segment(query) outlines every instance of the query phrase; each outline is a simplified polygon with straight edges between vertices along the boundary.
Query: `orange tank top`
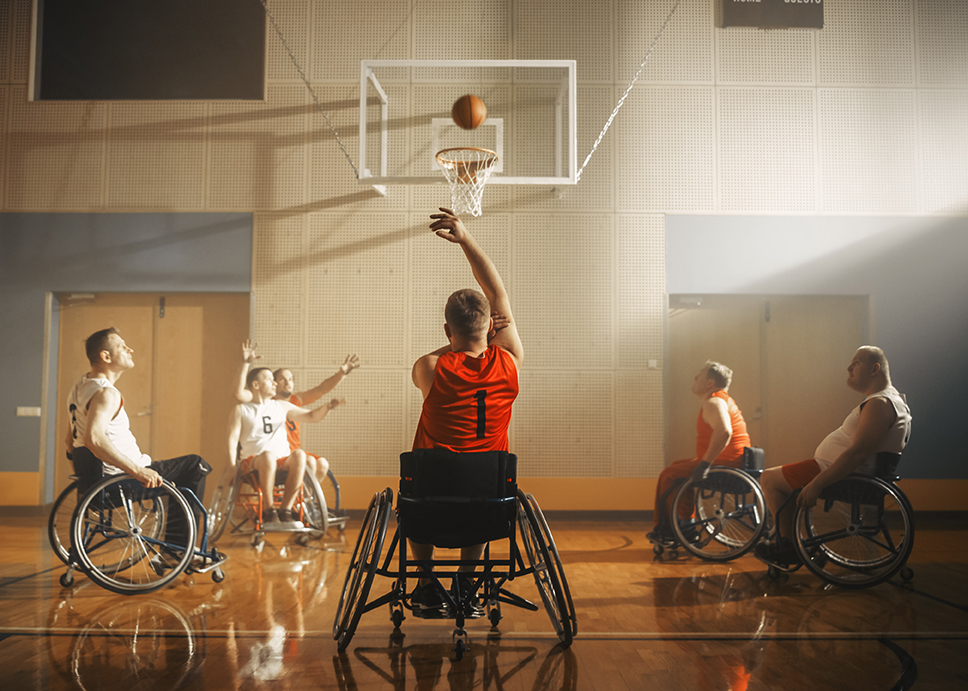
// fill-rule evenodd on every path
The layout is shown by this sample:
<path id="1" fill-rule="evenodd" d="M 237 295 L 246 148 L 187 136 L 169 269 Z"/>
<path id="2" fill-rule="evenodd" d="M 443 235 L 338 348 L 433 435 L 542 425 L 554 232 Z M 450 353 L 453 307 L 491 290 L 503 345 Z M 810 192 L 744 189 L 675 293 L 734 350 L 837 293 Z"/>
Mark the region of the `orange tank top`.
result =
<path id="1" fill-rule="evenodd" d="M 726 447 L 717 457 L 716 461 L 730 461 L 737 460 L 742 457 L 744 447 L 752 446 L 747 430 L 747 426 L 740 410 L 732 398 L 723 390 L 713 392 L 712 396 L 725 401 L 727 405 L 732 431 L 732 435 Z M 712 434 L 712 427 L 706 423 L 700 410 L 697 422 L 697 433 L 696 458 L 702 458 L 708 448 Z"/>
<path id="2" fill-rule="evenodd" d="M 438 358 L 430 392 L 424 402 L 413 445 L 413 449 L 442 447 L 457 452 L 473 452 L 509 449 L 508 432 L 513 402 L 518 394 L 518 376 L 516 366 L 511 355 L 499 347 L 491 345 L 479 359 L 460 352 L 446 352 Z"/>
<path id="3" fill-rule="evenodd" d="M 287 438 L 291 452 L 301 448 L 300 427 L 300 423 L 287 419 L 286 423 L 287 433 Z M 303 406 L 301 399 L 296 394 L 290 396 L 289 402 L 299 407 Z"/>

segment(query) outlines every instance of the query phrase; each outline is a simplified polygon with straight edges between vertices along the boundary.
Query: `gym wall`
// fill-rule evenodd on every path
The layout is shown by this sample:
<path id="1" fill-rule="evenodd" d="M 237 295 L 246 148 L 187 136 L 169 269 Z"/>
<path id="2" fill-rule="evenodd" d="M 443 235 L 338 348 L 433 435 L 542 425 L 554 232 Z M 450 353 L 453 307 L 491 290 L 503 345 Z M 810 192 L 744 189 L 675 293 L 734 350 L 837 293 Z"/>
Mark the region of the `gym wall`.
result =
<path id="1" fill-rule="evenodd" d="M 484 216 L 470 223 L 507 281 L 528 358 L 511 434 L 523 478 L 547 508 L 645 508 L 665 459 L 663 403 L 666 311 L 665 215 L 905 216 L 913 226 L 933 227 L 942 216 L 964 226 L 968 211 L 968 5 L 958 0 L 826 0 L 823 31 L 714 29 L 712 0 L 684 0 L 581 180 L 560 199 L 539 187 L 491 187 L 484 193 Z M 265 102 L 28 102 L 30 0 L 0 0 L 0 209 L 9 212 L 253 212 L 253 334 L 268 365 L 292 367 L 298 385 L 310 385 L 356 351 L 365 364 L 338 389 L 351 404 L 304 433 L 306 446 L 329 457 L 355 503 L 393 481 L 399 452 L 409 449 L 420 401 L 408 375 L 414 358 L 442 344 L 442 300 L 454 289 L 474 284 L 459 255 L 426 232 L 428 213 L 450 201 L 444 187 L 390 187 L 385 199 L 358 182 L 270 26 Z M 672 5 L 673 1 L 496 0 L 460 4 L 447 0 L 269 0 L 269 6 L 352 157 L 357 150 L 359 62 L 370 59 L 577 59 L 580 161 L 588 152 Z M 433 76 L 403 74 L 392 84 L 394 127 L 408 128 L 420 110 L 419 88 L 434 89 Z M 410 137 L 407 151 L 391 151 L 391 165 L 403 165 L 423 142 Z M 926 339 L 922 356 L 933 358 L 932 342 Z"/>

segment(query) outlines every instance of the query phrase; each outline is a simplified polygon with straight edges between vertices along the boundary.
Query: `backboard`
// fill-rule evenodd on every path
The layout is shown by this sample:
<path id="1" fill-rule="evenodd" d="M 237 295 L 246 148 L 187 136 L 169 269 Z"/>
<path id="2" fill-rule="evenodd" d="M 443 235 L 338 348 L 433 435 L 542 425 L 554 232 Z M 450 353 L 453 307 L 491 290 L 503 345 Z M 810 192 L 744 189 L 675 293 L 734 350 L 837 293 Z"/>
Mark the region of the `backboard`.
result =
<path id="1" fill-rule="evenodd" d="M 386 185 L 447 184 L 433 156 L 440 150 L 453 147 L 480 147 L 497 152 L 498 162 L 487 184 L 560 186 L 577 184 L 576 65 L 575 60 L 362 60 L 360 74 L 359 181 L 385 193 Z M 475 130 L 461 130 L 450 118 L 452 104 L 463 94 L 475 94 L 488 106 L 487 120 Z"/>

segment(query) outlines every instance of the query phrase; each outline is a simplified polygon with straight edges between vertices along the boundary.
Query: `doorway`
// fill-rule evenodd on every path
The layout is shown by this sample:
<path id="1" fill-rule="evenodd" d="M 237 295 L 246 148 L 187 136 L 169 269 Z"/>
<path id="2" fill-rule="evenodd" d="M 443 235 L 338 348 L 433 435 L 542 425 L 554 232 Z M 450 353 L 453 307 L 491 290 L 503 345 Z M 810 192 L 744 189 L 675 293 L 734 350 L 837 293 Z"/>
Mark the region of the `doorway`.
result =
<path id="1" fill-rule="evenodd" d="M 55 491 L 55 497 L 70 481 L 72 470 L 63 449 L 70 426 L 65 402 L 76 380 L 90 369 L 84 351 L 84 340 L 94 332 L 114 325 L 134 352 L 135 367 L 118 382 L 131 423 L 131 428 L 143 452 L 158 460 L 197 452 L 212 465 L 215 479 L 228 462 L 225 437 L 229 412 L 235 402 L 231 394 L 240 363 L 240 344 L 249 336 L 249 293 L 101 293 L 84 295 L 58 295 L 60 306 L 58 349 Z"/>
<path id="2" fill-rule="evenodd" d="M 669 295 L 669 343 L 666 391 L 666 461 L 694 457 L 699 402 L 690 390 L 694 375 L 707 359 L 722 362 L 734 371 L 730 394 L 744 413 L 753 445 L 764 448 L 768 467 L 811 458 L 820 441 L 843 422 L 844 417 L 859 401 L 858 395 L 846 386 L 846 368 L 856 348 L 870 341 L 869 296 L 759 296 L 737 295 Z"/>

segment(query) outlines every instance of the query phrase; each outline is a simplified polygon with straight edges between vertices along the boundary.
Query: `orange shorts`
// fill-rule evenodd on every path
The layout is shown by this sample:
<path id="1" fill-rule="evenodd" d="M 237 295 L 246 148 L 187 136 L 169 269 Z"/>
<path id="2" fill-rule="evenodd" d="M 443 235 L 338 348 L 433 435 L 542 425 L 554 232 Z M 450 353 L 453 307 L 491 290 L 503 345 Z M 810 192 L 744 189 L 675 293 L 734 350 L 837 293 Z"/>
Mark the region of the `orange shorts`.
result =
<path id="1" fill-rule="evenodd" d="M 798 463 L 783 465 L 782 470 L 783 477 L 792 489 L 797 489 L 805 486 L 820 474 L 821 470 L 816 460 L 809 459 Z"/>
<path id="2" fill-rule="evenodd" d="M 241 471 L 243 475 L 247 474 L 253 470 L 252 466 L 254 458 L 254 455 L 241 460 Z M 277 468 L 281 468 L 289 458 L 289 456 L 278 458 L 276 461 Z"/>

